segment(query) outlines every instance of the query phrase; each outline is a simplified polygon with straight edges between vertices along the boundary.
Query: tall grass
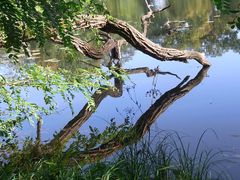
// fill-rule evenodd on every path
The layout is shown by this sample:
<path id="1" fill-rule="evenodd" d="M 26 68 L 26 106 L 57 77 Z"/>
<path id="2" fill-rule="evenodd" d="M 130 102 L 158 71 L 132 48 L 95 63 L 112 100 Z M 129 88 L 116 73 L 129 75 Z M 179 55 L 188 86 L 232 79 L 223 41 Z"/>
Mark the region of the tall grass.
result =
<path id="1" fill-rule="evenodd" d="M 28 161 L 28 164 L 19 164 L 9 161 L 9 163 L 1 166 L 0 171 L 0 179 L 58 179 L 71 180 L 69 179 L 91 180 L 100 179 L 105 180 L 114 179 L 135 180 L 142 179 L 146 180 L 151 179 L 174 180 L 196 180 L 219 179 L 230 179 L 230 177 L 226 172 L 226 171 L 219 167 L 218 164 L 222 157 L 220 152 L 209 150 L 199 150 L 201 149 L 204 132 L 197 142 L 196 147 L 191 147 L 184 142 L 180 135 L 174 132 L 169 132 L 167 133 L 162 133 L 152 139 L 147 137 L 135 144 L 130 145 L 119 151 L 111 157 L 96 163 L 86 164 L 81 164 L 81 162 L 77 162 L 70 166 L 61 154 L 53 157 L 45 157 L 37 160 L 32 159 Z"/>
<path id="2" fill-rule="evenodd" d="M 231 179 L 231 178 L 227 171 L 220 166 L 219 163 L 224 163 L 223 157 L 221 151 L 206 150 L 200 150 L 202 143 L 205 132 L 201 135 L 198 141 L 196 147 L 190 147 L 190 145 L 185 145 L 185 143 L 178 133 L 174 132 L 170 133 L 169 132 L 165 134 L 161 134 L 156 137 L 158 142 L 156 145 L 156 139 L 155 141 L 148 139 L 143 140 L 137 144 L 134 144 L 125 148 L 121 152 L 116 155 L 114 162 L 120 162 L 119 167 L 121 174 L 119 175 L 125 179 L 144 179 L 183 180 L 196 180 L 219 179 Z"/>

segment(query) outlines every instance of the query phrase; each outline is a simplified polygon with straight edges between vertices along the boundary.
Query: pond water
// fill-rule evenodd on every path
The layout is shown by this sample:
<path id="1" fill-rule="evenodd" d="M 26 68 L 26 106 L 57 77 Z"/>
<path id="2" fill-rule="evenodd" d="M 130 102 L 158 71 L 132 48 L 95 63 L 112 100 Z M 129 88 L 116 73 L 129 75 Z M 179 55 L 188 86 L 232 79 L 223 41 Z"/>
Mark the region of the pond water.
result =
<path id="1" fill-rule="evenodd" d="M 162 62 L 148 56 L 128 45 L 122 48 L 122 69 L 147 68 L 152 69 L 159 68 L 161 72 L 171 72 L 179 77 L 169 74 L 158 74 L 152 77 L 147 77 L 145 73 L 138 73 L 132 70 L 130 75 L 124 82 L 122 88 L 123 92 L 117 95 L 113 95 L 109 92 L 103 97 L 98 97 L 101 99 L 95 112 L 88 115 L 84 123 L 76 128 L 83 134 L 90 134 L 89 126 L 95 127 L 102 131 L 106 128 L 113 119 L 118 124 L 122 124 L 127 119 L 133 124 L 140 119 L 148 118 L 152 120 L 148 127 L 153 136 L 162 130 L 175 131 L 186 137 L 183 139 L 194 147 L 203 132 L 207 130 L 203 140 L 203 148 L 216 149 L 231 152 L 226 155 L 226 159 L 233 161 L 225 166 L 232 175 L 233 179 L 237 179 L 240 166 L 240 83 L 238 83 L 240 78 L 240 33 L 235 30 L 231 30 L 227 25 L 227 20 L 214 6 L 210 0 L 204 0 L 200 1 L 194 0 L 172 0 L 170 8 L 156 15 L 149 27 L 147 37 L 153 41 L 165 47 L 172 47 L 180 49 L 193 49 L 204 53 L 211 64 L 210 69 L 202 69 L 201 65 L 194 61 L 190 61 L 186 64 L 178 62 Z M 76 94 L 73 104 L 75 114 L 73 116 L 67 103 L 62 100 L 58 101 L 58 109 L 56 113 L 45 117 L 41 128 L 41 138 L 42 142 L 50 141 L 74 117 L 83 109 L 86 102 L 82 94 Z M 146 13 L 147 9 L 144 1 L 132 0 L 117 0 L 113 1 L 109 1 L 107 5 L 112 15 L 126 21 L 141 31 L 141 24 L 140 17 Z M 32 127 L 28 122 L 23 122 L 23 128 L 16 131 L 18 138 L 21 140 L 28 136 L 35 138 L 37 126 Z M 29 63 L 34 63 L 46 64 L 54 69 L 55 68 L 69 65 L 70 69 L 75 64 L 67 64 L 67 62 L 54 62 L 48 63 L 41 60 L 48 57 L 43 55 L 39 60 L 33 60 Z M 57 52 L 57 46 L 50 45 L 46 49 L 50 54 L 51 57 L 60 56 Z M 165 7 L 168 1 L 152 1 L 153 8 Z M 9 70 L 10 65 L 0 67 L 0 73 L 11 74 Z M 34 100 L 40 100 L 41 96 L 36 90 L 30 93 Z M 93 62 L 98 66 L 107 65 L 107 59 Z M 188 81 L 182 87 L 178 86 L 186 76 L 190 76 Z M 192 80 L 192 84 L 188 82 Z"/>

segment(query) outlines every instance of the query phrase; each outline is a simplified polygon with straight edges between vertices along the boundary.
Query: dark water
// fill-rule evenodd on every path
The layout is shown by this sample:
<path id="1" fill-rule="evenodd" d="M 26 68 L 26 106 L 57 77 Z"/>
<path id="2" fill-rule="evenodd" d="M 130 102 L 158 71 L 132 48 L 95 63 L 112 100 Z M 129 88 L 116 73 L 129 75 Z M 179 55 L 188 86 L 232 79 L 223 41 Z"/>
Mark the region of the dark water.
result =
<path id="1" fill-rule="evenodd" d="M 145 113 L 149 111 L 150 107 L 154 107 L 153 111 L 150 111 L 148 115 L 153 116 L 153 123 L 150 128 L 151 134 L 156 134 L 162 130 L 171 130 L 176 131 L 185 136 L 185 140 L 194 146 L 203 132 L 207 130 L 206 134 L 203 141 L 203 148 L 216 149 L 233 152 L 227 154 L 226 158 L 234 162 L 226 165 L 226 167 L 232 175 L 234 179 L 237 179 L 240 166 L 240 85 L 239 81 L 240 77 L 240 54 L 240 32 L 229 29 L 227 25 L 227 18 L 223 16 L 216 9 L 210 0 L 204 0 L 200 1 L 194 0 L 176 0 L 171 2 L 171 7 L 160 14 L 156 14 L 149 27 L 147 37 L 153 41 L 167 47 L 173 47 L 181 49 L 193 49 L 205 53 L 212 66 L 208 69 L 202 69 L 201 65 L 194 61 L 190 61 L 186 64 L 178 62 L 161 62 L 150 57 L 136 50 L 130 46 L 125 46 L 122 51 L 123 63 L 123 69 L 130 69 L 142 67 L 147 67 L 151 69 L 159 68 L 163 72 L 170 72 L 176 74 L 180 79 L 172 75 L 167 74 L 163 75 L 159 74 L 154 77 L 148 77 L 143 73 L 138 73 L 129 75 L 129 79 L 124 80 L 123 88 L 123 93 L 116 97 L 107 96 L 103 98 L 96 110 L 78 130 L 83 134 L 89 134 L 89 126 L 95 127 L 102 131 L 108 126 L 111 119 L 113 119 L 119 124 L 123 123 L 126 118 L 134 124 L 140 117 L 146 118 Z M 83 107 L 86 102 L 81 94 L 76 94 L 73 104 L 75 113 L 73 116 L 67 103 L 60 100 L 57 113 L 51 115 L 43 118 L 44 122 L 42 126 L 41 135 L 42 142 L 49 141 L 53 138 L 53 134 L 60 131 Z M 143 1 L 131 0 L 117 0 L 108 2 L 108 7 L 113 16 L 127 21 L 141 31 L 141 23 L 140 18 L 147 10 Z M 63 56 L 57 52 L 58 46 L 49 45 L 45 51 L 49 51 L 48 56 L 44 55 L 38 60 L 33 61 L 42 64 L 47 64 L 53 68 L 69 66 L 69 68 L 76 65 L 63 62 L 56 62 L 48 63 L 40 60 L 56 56 Z M 24 122 L 23 128 L 16 131 L 19 138 L 21 140 L 28 136 L 36 138 L 36 126 L 32 127 L 28 122 Z M 189 80 L 194 79 L 198 81 L 193 84 L 186 87 L 181 95 L 182 89 L 175 88 L 186 76 L 190 76 Z M 153 1 L 154 8 L 162 7 L 169 3 L 166 1 Z M 169 102 L 160 101 L 162 96 L 168 96 L 164 93 L 168 92 L 174 98 Z M 40 101 L 41 97 L 38 92 L 32 91 L 31 93 L 33 100 Z M 107 64 L 107 59 L 95 62 L 95 65 Z M 0 70 L 6 74 L 11 74 L 4 65 Z M 166 98 L 163 100 L 170 100 Z"/>

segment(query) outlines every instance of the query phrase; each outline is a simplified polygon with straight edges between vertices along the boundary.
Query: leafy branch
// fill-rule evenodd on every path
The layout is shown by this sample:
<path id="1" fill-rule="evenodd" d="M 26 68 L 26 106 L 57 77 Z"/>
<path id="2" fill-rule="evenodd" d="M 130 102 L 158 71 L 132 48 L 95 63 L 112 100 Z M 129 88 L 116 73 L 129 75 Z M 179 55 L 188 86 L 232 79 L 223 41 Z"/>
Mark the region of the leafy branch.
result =
<path id="1" fill-rule="evenodd" d="M 109 72 L 105 72 L 99 68 L 92 67 L 91 69 L 84 69 L 80 68 L 75 70 L 74 75 L 71 71 L 64 69 L 60 69 L 56 72 L 48 68 L 34 65 L 29 67 L 23 67 L 21 70 L 21 75 L 15 80 L 8 80 L 1 76 L 0 77 L 0 101 L 1 105 L 0 112 L 1 117 L 0 122 L 0 135 L 8 138 L 11 137 L 11 133 L 15 127 L 20 126 L 22 121 L 27 120 L 32 124 L 34 120 L 42 121 L 42 115 L 48 115 L 56 111 L 57 107 L 56 97 L 59 95 L 68 103 L 73 113 L 72 101 L 74 98 L 74 94 L 79 93 L 84 94 L 88 102 L 89 108 L 94 108 L 94 101 L 91 96 L 97 89 L 103 89 L 113 85 L 109 80 L 109 73 L 112 74 L 115 70 L 110 70 Z M 35 93 L 43 94 L 43 101 L 45 105 L 39 105 L 39 102 L 32 102 L 31 98 Z M 116 71 L 114 74 L 120 76 Z"/>

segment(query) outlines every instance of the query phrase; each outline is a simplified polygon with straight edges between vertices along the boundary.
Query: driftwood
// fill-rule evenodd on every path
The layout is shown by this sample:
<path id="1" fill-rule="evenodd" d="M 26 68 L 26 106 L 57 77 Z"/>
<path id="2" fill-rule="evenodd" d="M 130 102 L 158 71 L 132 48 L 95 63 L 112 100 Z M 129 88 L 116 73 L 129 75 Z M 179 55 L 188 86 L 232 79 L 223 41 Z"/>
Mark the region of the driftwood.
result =
<path id="1" fill-rule="evenodd" d="M 144 53 L 158 60 L 165 61 L 178 61 L 182 62 L 187 63 L 187 60 L 194 59 L 202 65 L 205 66 L 210 66 L 210 64 L 205 57 L 204 54 L 195 51 L 172 49 L 174 48 L 165 48 L 153 42 L 146 37 L 148 27 L 150 22 L 150 18 L 154 17 L 154 14 L 162 11 L 168 8 L 169 6 L 165 7 L 165 8 L 153 11 L 149 5 L 147 0 L 145 0 L 148 10 L 147 14 L 143 15 L 141 19 L 143 27 L 143 34 L 137 30 L 132 26 L 126 22 L 109 16 L 99 15 L 77 15 L 74 20 L 73 25 L 73 35 L 75 30 L 84 29 L 98 29 L 106 33 L 112 33 L 120 35 L 124 40 L 123 42 L 127 41 L 129 43 L 134 47 Z M 89 44 L 89 43 L 82 40 L 76 36 L 72 35 L 72 43 L 76 50 L 89 57 L 95 59 L 102 59 L 106 53 L 111 52 L 115 52 L 119 58 L 120 47 L 122 43 L 120 43 L 109 36 L 101 48 L 98 49 Z M 59 35 L 56 29 L 49 29 L 48 35 L 52 38 L 50 38 L 54 43 L 64 44 Z M 26 50 L 28 50 L 26 42 L 34 39 L 34 37 L 23 37 L 23 47 L 25 51 L 25 54 L 32 55 Z M 0 39 L 0 48 L 4 46 L 4 42 Z"/>
<path id="2" fill-rule="evenodd" d="M 108 39 L 101 48 L 98 49 L 93 47 L 92 45 L 84 41 L 77 37 L 73 36 L 72 37 L 72 43 L 76 50 L 81 53 L 88 57 L 92 58 L 93 59 L 102 59 L 106 53 L 110 52 L 113 49 L 117 46 L 117 41 L 116 41 L 112 39 Z M 63 45 L 65 43 L 58 37 L 52 37 L 51 40 L 55 43 Z"/>

